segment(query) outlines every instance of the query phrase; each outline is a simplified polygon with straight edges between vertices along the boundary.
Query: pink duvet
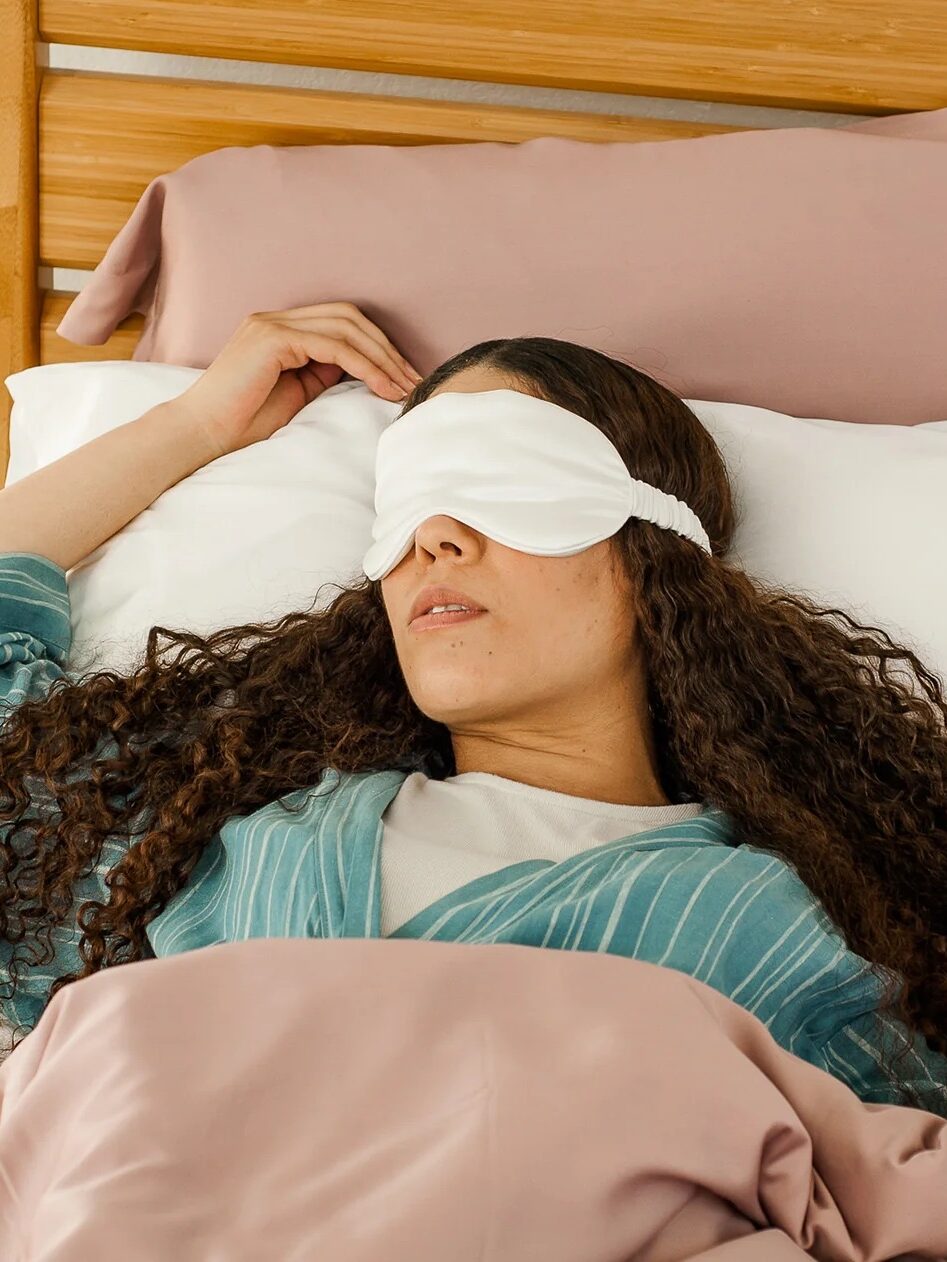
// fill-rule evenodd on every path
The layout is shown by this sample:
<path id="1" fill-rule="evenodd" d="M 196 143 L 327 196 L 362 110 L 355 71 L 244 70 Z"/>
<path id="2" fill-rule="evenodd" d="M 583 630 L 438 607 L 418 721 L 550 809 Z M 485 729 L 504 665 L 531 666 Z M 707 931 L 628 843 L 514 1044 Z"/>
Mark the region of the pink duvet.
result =
<path id="1" fill-rule="evenodd" d="M 679 973 L 615 956 L 504 945 L 478 946 L 404 940 L 253 940 L 110 970 L 64 990 L 0 1071 L 0 1257 L 5 1262 L 591 1262 L 786 1262 L 801 1258 L 868 1260 L 947 1257 L 947 1122 L 919 1111 L 861 1104 L 845 1086 L 780 1049 L 757 1020 L 713 990 Z"/>

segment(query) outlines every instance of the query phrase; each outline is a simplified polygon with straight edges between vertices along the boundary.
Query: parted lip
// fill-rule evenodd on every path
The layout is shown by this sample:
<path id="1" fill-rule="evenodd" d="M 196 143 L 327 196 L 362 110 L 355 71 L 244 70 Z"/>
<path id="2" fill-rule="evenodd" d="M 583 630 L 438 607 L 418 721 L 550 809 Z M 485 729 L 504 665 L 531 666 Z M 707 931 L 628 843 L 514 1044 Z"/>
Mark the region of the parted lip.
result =
<path id="1" fill-rule="evenodd" d="M 413 603 L 409 617 L 409 623 L 414 621 L 418 617 L 428 613 L 435 605 L 454 604 L 462 604 L 474 611 L 482 610 L 485 608 L 463 592 L 444 586 L 428 586 L 421 590 Z"/>

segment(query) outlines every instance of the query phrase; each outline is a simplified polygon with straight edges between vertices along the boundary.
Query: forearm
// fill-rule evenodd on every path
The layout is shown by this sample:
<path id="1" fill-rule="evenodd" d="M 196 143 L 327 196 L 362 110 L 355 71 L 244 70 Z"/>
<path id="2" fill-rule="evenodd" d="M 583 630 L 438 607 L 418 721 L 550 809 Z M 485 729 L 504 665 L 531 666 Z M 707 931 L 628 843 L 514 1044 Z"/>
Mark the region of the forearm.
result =
<path id="1" fill-rule="evenodd" d="M 31 552 L 46 557 L 68 571 L 137 516 L 171 486 L 218 457 L 220 453 L 187 415 L 175 409 L 173 400 L 101 436 L 8 487 L 0 490 L 0 552 Z"/>

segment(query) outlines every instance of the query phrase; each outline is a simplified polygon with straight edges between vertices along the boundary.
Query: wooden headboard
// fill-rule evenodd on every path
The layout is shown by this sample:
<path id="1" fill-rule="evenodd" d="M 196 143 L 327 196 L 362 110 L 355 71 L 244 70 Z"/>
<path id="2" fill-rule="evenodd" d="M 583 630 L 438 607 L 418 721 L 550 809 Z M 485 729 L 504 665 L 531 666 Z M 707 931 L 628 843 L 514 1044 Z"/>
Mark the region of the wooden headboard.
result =
<path id="1" fill-rule="evenodd" d="M 38 267 L 93 269 L 150 180 L 205 152 L 224 146 L 257 144 L 517 142 L 545 134 L 597 141 L 663 140 L 734 130 L 725 126 L 611 115 L 85 71 L 52 70 L 36 64 L 40 42 L 486 81 L 864 114 L 907 112 L 947 107 L 947 0 L 596 0 L 327 0 L 305 5 L 298 0 L 144 0 L 0 0 L 0 381 L 15 370 L 41 363 L 130 357 L 142 322 L 132 317 L 101 347 L 80 347 L 61 340 L 54 331 L 74 294 L 40 289 Z M 0 485 L 7 467 L 9 394 L 0 391 Z"/>

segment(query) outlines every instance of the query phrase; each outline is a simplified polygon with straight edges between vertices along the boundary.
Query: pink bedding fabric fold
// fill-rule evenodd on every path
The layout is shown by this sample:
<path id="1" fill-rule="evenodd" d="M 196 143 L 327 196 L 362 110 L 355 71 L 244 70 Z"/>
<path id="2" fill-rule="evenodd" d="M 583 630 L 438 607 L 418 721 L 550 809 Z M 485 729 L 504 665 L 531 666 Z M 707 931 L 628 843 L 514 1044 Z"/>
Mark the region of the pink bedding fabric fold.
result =
<path id="1" fill-rule="evenodd" d="M 947 196 L 947 108 L 914 114 L 864 119 L 839 128 L 774 128 L 660 142 L 585 142 L 546 136 L 520 143 L 232 146 L 208 152 L 150 181 L 56 330 L 75 344 L 102 345 L 130 312 L 146 316 L 133 358 L 206 368 L 248 313 L 343 299 L 354 301 L 423 373 L 480 340 L 529 334 L 568 339 L 628 360 L 685 398 L 750 404 L 797 416 L 886 424 L 910 424 L 947 418 L 947 379 L 942 369 L 947 257 L 942 242 Z"/>
<path id="2" fill-rule="evenodd" d="M 0 1071 L 0 1256 L 7 1262 L 304 1262 L 784 1262 L 806 1257 L 861 1262 L 947 1256 L 947 1122 L 918 1110 L 862 1104 L 844 1085 L 782 1050 L 756 1019 L 714 990 L 677 972 L 615 956 L 523 947 L 392 940 L 252 940 L 113 969 L 63 990 Z"/>

